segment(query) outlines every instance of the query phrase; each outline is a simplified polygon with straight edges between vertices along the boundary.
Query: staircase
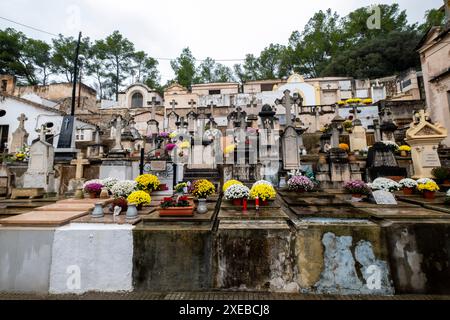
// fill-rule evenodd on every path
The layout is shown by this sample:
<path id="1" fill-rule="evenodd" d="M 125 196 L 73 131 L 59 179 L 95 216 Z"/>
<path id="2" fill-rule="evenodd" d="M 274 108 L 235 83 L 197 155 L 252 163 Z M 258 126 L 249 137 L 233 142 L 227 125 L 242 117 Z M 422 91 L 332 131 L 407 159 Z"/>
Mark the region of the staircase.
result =
<path id="1" fill-rule="evenodd" d="M 184 173 L 184 177 L 183 181 L 187 182 L 202 179 L 206 179 L 213 183 L 216 187 L 218 191 L 221 184 L 221 175 L 218 169 L 217 168 L 213 169 L 209 168 L 199 168 L 191 169 L 187 168 Z"/>

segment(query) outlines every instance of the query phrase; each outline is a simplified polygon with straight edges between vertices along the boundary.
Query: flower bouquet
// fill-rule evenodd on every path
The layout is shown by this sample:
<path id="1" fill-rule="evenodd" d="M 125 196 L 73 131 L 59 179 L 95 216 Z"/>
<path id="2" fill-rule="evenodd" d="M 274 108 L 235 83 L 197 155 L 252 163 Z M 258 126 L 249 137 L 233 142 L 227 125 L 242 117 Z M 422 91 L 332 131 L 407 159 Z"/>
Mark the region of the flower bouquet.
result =
<path id="1" fill-rule="evenodd" d="M 102 183 L 107 190 L 111 193 L 111 190 L 112 188 L 119 180 L 115 178 L 106 178 L 102 180 Z"/>
<path id="2" fill-rule="evenodd" d="M 350 150 L 348 149 L 350 149 L 348 144 L 344 143 L 340 143 L 339 146 L 339 148 L 347 152 Z"/>
<path id="3" fill-rule="evenodd" d="M 186 182 L 182 182 L 180 183 L 179 183 L 174 187 L 175 193 L 180 194 L 188 193 L 187 192 L 188 184 Z"/>
<path id="4" fill-rule="evenodd" d="M 419 179 L 417 182 L 417 190 L 422 193 L 424 198 L 427 199 L 434 199 L 435 197 L 435 193 L 440 190 L 440 189 L 436 182 L 431 179 L 425 178 L 423 179 Z"/>
<path id="5" fill-rule="evenodd" d="M 138 210 L 142 209 L 143 205 L 150 204 L 151 202 L 151 197 L 147 192 L 139 190 L 140 191 L 135 191 L 130 194 L 127 198 L 127 201 L 129 205 L 134 205 L 136 206 Z"/>
<path id="6" fill-rule="evenodd" d="M 352 180 L 344 183 L 343 186 L 344 190 L 348 193 L 352 194 L 353 199 L 354 198 L 361 198 L 362 196 L 370 194 L 370 189 L 368 185 L 363 181 L 359 180 Z"/>
<path id="7" fill-rule="evenodd" d="M 408 155 L 411 151 L 411 147 L 407 145 L 402 145 L 398 148 L 398 152 L 399 151 L 401 156 L 404 157 L 408 156 Z"/>
<path id="8" fill-rule="evenodd" d="M 370 186 L 372 190 L 381 190 L 389 192 L 392 192 L 397 191 L 401 189 L 401 185 L 397 182 L 393 180 L 386 178 L 379 177 L 381 178 L 377 178 L 368 186 Z"/>
<path id="9" fill-rule="evenodd" d="M 158 210 L 160 216 L 193 216 L 194 207 L 189 200 L 187 196 L 182 196 L 178 197 L 166 197 L 161 201 L 160 206 Z"/>
<path id="10" fill-rule="evenodd" d="M 416 190 L 417 186 L 417 182 L 414 180 L 410 178 L 406 178 L 401 180 L 400 179 L 399 183 L 402 188 L 404 195 L 409 195 L 413 194 L 415 188 Z"/>
<path id="11" fill-rule="evenodd" d="M 205 179 L 201 179 L 193 182 L 191 186 L 191 192 L 192 194 L 200 199 L 205 199 L 209 196 L 213 194 L 215 192 L 215 188 L 213 184 L 209 181 Z"/>
<path id="12" fill-rule="evenodd" d="M 158 190 L 160 183 L 160 182 L 157 176 L 150 174 L 142 174 L 144 175 L 139 175 L 135 180 L 137 184 L 137 188 L 140 190 L 150 193 L 150 192 Z"/>
<path id="13" fill-rule="evenodd" d="M 274 199 L 276 195 L 276 192 L 274 188 L 271 184 L 263 183 L 256 184 L 256 182 L 251 189 L 250 192 L 250 197 L 251 199 L 255 199 L 257 198 L 262 200 L 262 204 L 265 205 L 267 204 L 269 199 Z"/>
<path id="14" fill-rule="evenodd" d="M 227 180 L 229 181 L 225 182 L 222 189 L 224 193 L 229 187 L 230 187 L 237 184 L 240 185 L 244 184 L 243 183 L 237 180 Z"/>
<path id="15" fill-rule="evenodd" d="M 314 190 L 314 183 L 308 177 L 300 175 L 296 175 L 291 178 L 287 181 L 287 183 L 289 190 L 302 192 Z"/>
<path id="16" fill-rule="evenodd" d="M 101 180 L 96 179 L 94 180 L 90 180 L 85 183 L 84 182 L 83 188 L 86 193 L 89 193 L 91 199 L 92 198 L 97 198 L 100 194 L 101 191 L 104 186 Z"/>
<path id="17" fill-rule="evenodd" d="M 224 194 L 225 199 L 230 200 L 232 200 L 233 204 L 237 206 L 243 205 L 242 204 L 242 202 L 244 198 L 248 198 L 250 193 L 250 192 L 249 188 L 241 184 L 235 184 L 227 188 Z"/>
<path id="18" fill-rule="evenodd" d="M 111 189 L 111 192 L 114 198 L 127 198 L 132 192 L 136 191 L 137 187 L 137 183 L 135 181 L 129 180 L 118 181 Z"/>
<path id="19" fill-rule="evenodd" d="M 265 184 L 273 187 L 273 184 L 271 182 L 264 180 L 259 180 L 255 182 L 252 187 L 254 187 L 261 184 Z"/>

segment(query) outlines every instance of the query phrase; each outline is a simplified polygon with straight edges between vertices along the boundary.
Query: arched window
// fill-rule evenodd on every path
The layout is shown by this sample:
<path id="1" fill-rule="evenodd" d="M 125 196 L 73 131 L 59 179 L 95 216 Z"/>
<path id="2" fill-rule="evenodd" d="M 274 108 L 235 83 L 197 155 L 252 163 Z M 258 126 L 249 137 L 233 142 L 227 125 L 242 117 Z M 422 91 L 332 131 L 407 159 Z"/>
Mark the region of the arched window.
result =
<path id="1" fill-rule="evenodd" d="M 137 92 L 132 95 L 131 104 L 131 108 L 138 108 L 143 107 L 143 95 L 141 93 Z"/>

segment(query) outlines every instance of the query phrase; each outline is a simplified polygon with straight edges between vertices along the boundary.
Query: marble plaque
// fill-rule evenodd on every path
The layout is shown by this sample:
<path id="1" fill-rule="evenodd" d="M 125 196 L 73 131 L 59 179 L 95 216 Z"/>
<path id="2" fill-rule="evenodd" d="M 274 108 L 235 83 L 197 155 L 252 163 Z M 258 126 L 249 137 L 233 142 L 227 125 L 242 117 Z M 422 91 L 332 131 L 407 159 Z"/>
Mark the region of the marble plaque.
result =
<path id="1" fill-rule="evenodd" d="M 165 171 L 166 169 L 166 161 L 151 161 L 150 164 L 150 170 L 153 171 Z"/>
<path id="2" fill-rule="evenodd" d="M 389 192 L 381 190 L 377 190 L 372 193 L 374 199 L 377 204 L 382 205 L 397 205 L 397 202 L 393 194 Z"/>
<path id="3" fill-rule="evenodd" d="M 422 166 L 425 167 L 440 167 L 441 165 L 438 154 L 437 153 L 435 150 L 424 150 L 422 154 Z"/>

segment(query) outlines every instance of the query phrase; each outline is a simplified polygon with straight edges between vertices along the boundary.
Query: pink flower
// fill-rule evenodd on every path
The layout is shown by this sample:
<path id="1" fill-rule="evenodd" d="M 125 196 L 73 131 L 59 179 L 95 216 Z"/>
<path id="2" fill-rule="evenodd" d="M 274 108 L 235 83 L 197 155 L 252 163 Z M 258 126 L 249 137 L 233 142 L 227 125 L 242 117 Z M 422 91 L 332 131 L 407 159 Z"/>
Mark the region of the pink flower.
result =
<path id="1" fill-rule="evenodd" d="M 176 146 L 176 144 L 175 144 L 170 143 L 166 145 L 165 150 L 168 151 L 172 151 Z"/>

